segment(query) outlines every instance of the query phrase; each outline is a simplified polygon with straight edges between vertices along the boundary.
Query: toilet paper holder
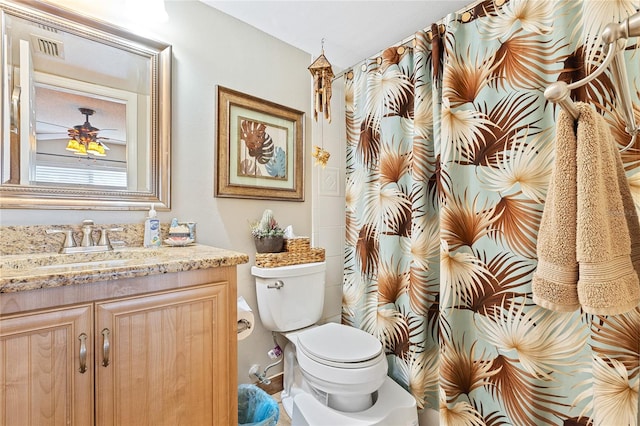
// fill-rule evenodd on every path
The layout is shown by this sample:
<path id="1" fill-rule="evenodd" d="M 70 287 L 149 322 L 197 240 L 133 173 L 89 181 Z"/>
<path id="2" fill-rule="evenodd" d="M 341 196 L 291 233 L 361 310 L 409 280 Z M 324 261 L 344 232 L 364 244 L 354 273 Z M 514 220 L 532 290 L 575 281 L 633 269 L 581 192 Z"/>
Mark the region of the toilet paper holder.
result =
<path id="1" fill-rule="evenodd" d="M 244 319 L 241 319 L 237 321 L 237 332 L 238 334 L 246 330 L 251 329 L 251 324 L 248 320 Z"/>

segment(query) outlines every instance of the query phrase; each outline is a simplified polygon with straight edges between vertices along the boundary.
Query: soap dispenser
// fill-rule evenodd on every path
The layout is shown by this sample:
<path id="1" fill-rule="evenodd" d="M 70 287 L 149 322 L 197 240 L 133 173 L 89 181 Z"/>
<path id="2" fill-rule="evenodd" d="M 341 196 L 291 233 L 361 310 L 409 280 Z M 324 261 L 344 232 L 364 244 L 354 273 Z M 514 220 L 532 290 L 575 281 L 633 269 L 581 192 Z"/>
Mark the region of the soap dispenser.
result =
<path id="1" fill-rule="evenodd" d="M 157 216 L 156 210 L 154 208 L 154 204 L 151 204 L 151 207 L 149 211 L 148 216 L 145 220 L 144 225 L 144 247 L 153 248 L 160 247 L 161 243 L 160 234 L 160 222 Z"/>

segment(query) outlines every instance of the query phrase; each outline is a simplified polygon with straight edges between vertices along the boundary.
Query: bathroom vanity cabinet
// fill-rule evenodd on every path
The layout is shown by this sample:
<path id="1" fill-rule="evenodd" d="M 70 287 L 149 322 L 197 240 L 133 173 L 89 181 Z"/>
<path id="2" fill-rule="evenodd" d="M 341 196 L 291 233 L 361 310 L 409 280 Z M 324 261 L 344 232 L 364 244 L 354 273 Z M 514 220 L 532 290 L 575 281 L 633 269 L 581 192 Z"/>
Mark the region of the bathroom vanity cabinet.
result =
<path id="1" fill-rule="evenodd" d="M 19 292 L 0 293 L 0 425 L 178 425 L 237 425 L 236 266 L 220 267 Z"/>
<path id="2" fill-rule="evenodd" d="M 96 417 L 99 424 L 166 425 L 214 425 L 233 424 L 229 410 L 230 405 L 228 384 L 231 367 L 229 356 L 232 327 L 227 310 L 228 290 L 227 283 L 218 283 L 201 287 L 97 304 L 95 312 L 96 364 Z M 110 330 L 114 331 L 108 349 L 104 335 Z"/>
<path id="3" fill-rule="evenodd" d="M 93 424 L 93 367 L 83 373 L 79 372 L 81 342 L 76 339 L 83 335 L 87 357 L 92 356 L 92 310 L 90 305 L 82 305 L 59 310 L 54 310 L 0 319 L 0 399 L 2 403 L 1 425 L 6 426 L 27 424 L 31 425 L 42 424 L 50 425 L 65 424 Z"/>

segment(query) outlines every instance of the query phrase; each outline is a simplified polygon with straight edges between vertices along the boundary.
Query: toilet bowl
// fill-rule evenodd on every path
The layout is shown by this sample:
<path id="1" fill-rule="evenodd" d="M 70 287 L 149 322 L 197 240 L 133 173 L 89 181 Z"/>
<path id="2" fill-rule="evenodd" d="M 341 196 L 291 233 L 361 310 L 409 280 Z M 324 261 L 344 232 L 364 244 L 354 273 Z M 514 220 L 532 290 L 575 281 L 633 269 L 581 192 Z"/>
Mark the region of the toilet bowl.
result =
<path id="1" fill-rule="evenodd" d="M 325 405 L 344 412 L 355 412 L 367 409 L 373 404 L 372 396 L 382 384 L 387 376 L 388 365 L 381 343 L 371 335 L 356 328 L 334 323 L 328 323 L 285 336 L 296 346 L 296 357 L 301 374 L 315 391 L 316 398 Z"/>
<path id="2" fill-rule="evenodd" d="M 375 337 L 357 328 L 335 323 L 317 324 L 321 316 L 324 299 L 325 276 L 325 263 L 317 263 L 270 268 L 252 267 L 251 273 L 255 276 L 259 315 L 266 328 L 280 333 L 288 339 L 284 351 L 284 374 L 282 400 L 285 410 L 292 420 L 292 425 L 372 425 L 418 426 L 416 402 L 411 395 L 387 376 L 388 365 L 382 344 Z"/>

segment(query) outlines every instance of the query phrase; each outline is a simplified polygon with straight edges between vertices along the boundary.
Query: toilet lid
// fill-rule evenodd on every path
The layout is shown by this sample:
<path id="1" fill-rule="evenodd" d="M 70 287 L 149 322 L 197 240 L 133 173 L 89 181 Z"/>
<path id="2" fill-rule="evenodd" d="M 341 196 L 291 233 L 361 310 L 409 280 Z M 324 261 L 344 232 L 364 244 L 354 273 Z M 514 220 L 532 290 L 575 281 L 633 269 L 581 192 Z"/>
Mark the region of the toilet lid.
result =
<path id="1" fill-rule="evenodd" d="M 368 333 L 356 328 L 335 323 L 329 323 L 310 329 L 298 335 L 297 346 L 310 358 L 323 364 L 346 368 L 359 368 L 380 362 L 383 348 L 379 340 Z"/>

